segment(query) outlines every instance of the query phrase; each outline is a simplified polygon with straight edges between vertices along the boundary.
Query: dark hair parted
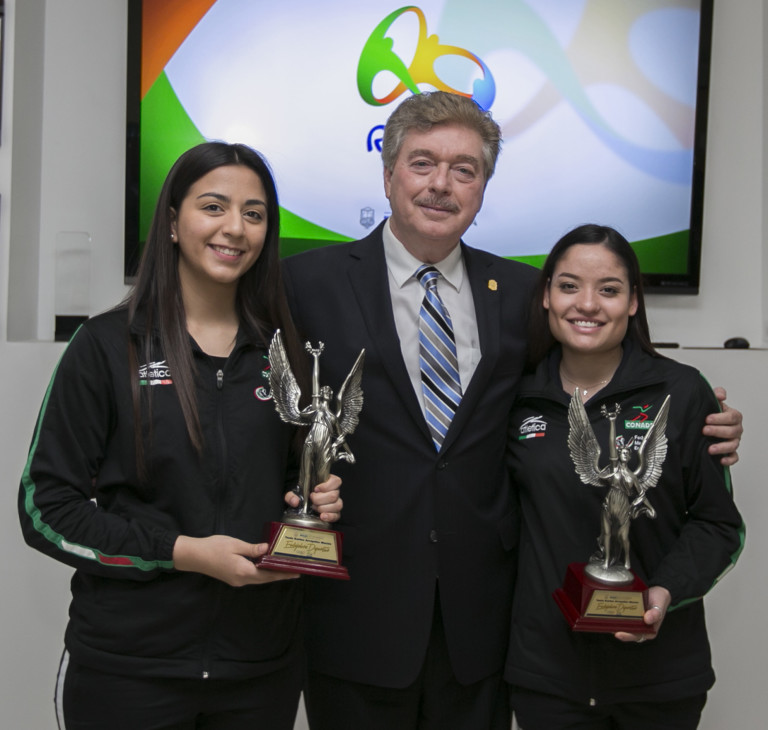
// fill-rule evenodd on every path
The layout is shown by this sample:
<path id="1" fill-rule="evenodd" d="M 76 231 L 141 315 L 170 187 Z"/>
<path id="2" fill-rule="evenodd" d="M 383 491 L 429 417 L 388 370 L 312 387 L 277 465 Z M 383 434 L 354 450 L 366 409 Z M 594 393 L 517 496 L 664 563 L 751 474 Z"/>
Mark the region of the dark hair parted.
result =
<path id="1" fill-rule="evenodd" d="M 654 356 L 658 356 L 651 342 L 643 293 L 641 273 L 637 256 L 626 238 L 613 228 L 596 224 L 584 224 L 565 234 L 554 246 L 548 255 L 535 288 L 529 324 L 529 366 L 535 367 L 556 343 L 549 326 L 548 313 L 543 304 L 544 294 L 549 287 L 558 262 L 572 246 L 581 244 L 602 246 L 616 255 L 626 270 L 630 292 L 634 291 L 637 299 L 637 310 L 634 316 L 630 316 L 626 337 L 632 340 L 648 353 Z"/>
<path id="2" fill-rule="evenodd" d="M 382 158 L 384 166 L 391 171 L 401 149 L 407 133 L 413 129 L 426 132 L 436 125 L 454 124 L 466 127 L 477 132 L 482 139 L 484 172 L 486 182 L 492 177 L 500 150 L 501 138 L 501 130 L 489 112 L 484 112 L 471 98 L 441 91 L 415 94 L 405 99 L 389 117 L 385 126 L 382 143 Z"/>
<path id="3" fill-rule="evenodd" d="M 140 391 L 135 358 L 141 353 L 145 363 L 153 360 L 152 343 L 157 338 L 172 375 L 190 438 L 199 453 L 202 448 L 202 437 L 195 392 L 195 369 L 186 320 L 178 271 L 179 248 L 171 239 L 173 217 L 194 183 L 213 170 L 225 166 L 246 166 L 260 179 L 266 194 L 267 232 L 261 253 L 255 263 L 239 280 L 235 304 L 241 331 L 253 344 L 267 346 L 276 328 L 281 329 L 288 354 L 297 375 L 305 370 L 298 339 L 290 314 L 280 272 L 279 243 L 279 206 L 275 182 L 269 166 L 259 153 L 244 145 L 208 141 L 184 152 L 173 165 L 162 187 L 138 271 L 136 285 L 127 300 L 132 333 L 140 332 L 137 342 L 131 341 L 132 384 L 139 463 L 143 470 L 141 447 Z"/>

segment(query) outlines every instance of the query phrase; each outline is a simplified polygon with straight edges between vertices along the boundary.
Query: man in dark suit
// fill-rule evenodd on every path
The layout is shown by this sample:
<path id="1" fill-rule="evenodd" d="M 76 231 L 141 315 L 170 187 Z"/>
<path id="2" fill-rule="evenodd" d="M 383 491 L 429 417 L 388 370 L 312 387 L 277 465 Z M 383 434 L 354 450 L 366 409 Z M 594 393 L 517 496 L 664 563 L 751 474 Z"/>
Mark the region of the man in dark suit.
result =
<path id="1" fill-rule="evenodd" d="M 338 464 L 335 470 L 343 478 L 345 506 L 339 526 L 344 535 L 343 558 L 352 580 L 308 579 L 307 592 L 309 678 L 305 697 L 312 730 L 509 729 L 511 722 L 502 672 L 507 643 L 519 521 L 504 467 L 506 422 L 525 359 L 527 309 L 536 272 L 531 268 L 467 246 L 459 241 L 481 207 L 485 187 L 494 170 L 501 136 L 497 124 L 468 98 L 436 91 L 407 98 L 388 119 L 383 140 L 384 182 L 392 216 L 363 240 L 327 247 L 286 259 L 284 272 L 292 310 L 303 336 L 326 344 L 321 363 L 322 380 L 337 390 L 362 347 L 366 352 L 363 378 L 364 404 L 359 425 L 350 442 L 357 464 Z M 459 406 L 445 410 L 435 423 L 424 389 L 421 311 L 426 291 L 414 275 L 424 263 L 436 266 L 438 303 L 454 339 Z"/>

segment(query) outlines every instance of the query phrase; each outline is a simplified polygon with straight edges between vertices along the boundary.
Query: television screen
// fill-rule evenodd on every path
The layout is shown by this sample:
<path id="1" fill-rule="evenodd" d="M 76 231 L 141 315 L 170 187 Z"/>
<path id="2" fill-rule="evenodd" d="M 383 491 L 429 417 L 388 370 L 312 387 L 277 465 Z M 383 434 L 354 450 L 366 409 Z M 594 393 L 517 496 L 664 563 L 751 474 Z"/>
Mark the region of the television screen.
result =
<path id="1" fill-rule="evenodd" d="M 636 246 L 649 290 L 695 293 L 698 287 L 712 0 L 424 0 L 413 6 L 387 0 L 129 0 L 129 29 L 126 233 L 126 277 L 134 274 L 137 253 L 147 233 L 160 187 L 173 161 L 186 149 L 205 140 L 242 142 L 262 151 L 275 172 L 281 203 L 281 245 L 283 254 L 362 237 L 390 213 L 383 189 L 380 148 L 383 124 L 404 96 L 437 88 L 469 96 L 491 113 L 503 130 L 504 143 L 495 175 L 487 187 L 484 206 L 463 238 L 468 244 L 538 265 L 561 234 L 586 221 L 616 226 Z"/>

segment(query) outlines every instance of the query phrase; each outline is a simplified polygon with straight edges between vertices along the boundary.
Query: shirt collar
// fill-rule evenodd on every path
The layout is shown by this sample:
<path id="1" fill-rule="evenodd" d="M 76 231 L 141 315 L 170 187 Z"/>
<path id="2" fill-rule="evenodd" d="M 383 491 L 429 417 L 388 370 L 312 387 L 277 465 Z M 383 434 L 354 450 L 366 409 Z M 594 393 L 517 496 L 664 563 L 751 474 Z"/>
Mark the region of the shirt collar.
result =
<path id="1" fill-rule="evenodd" d="M 413 256 L 397 238 L 391 230 L 389 218 L 386 220 L 382 233 L 385 257 L 389 271 L 398 287 L 402 288 L 414 275 L 416 271 L 423 263 Z M 433 264 L 444 278 L 456 291 L 460 291 L 465 278 L 465 269 L 460 245 L 456 245 L 452 251 L 441 261 Z"/>

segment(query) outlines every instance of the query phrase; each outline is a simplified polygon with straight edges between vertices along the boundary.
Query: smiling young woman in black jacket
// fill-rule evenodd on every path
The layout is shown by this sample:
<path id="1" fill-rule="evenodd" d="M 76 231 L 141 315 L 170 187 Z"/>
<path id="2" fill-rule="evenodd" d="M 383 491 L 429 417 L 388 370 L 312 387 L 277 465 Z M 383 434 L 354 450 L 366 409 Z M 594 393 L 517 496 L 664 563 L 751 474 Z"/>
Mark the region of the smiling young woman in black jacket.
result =
<path id="1" fill-rule="evenodd" d="M 734 564 L 743 547 L 744 525 L 733 501 L 729 470 L 706 451 L 711 442 L 701 434 L 705 418 L 717 408 L 717 399 L 697 370 L 656 354 L 649 339 L 637 260 L 627 241 L 612 229 L 589 224 L 567 234 L 552 250 L 540 278 L 532 353 L 541 359 L 534 373 L 523 380 L 511 420 L 508 462 L 520 495 L 523 523 L 506 678 L 511 683 L 513 707 L 521 730 L 554 730 L 578 727 L 591 730 L 625 730 L 645 728 L 695 728 L 714 678 L 701 598 Z M 602 467 L 608 454 L 609 423 L 600 408 L 621 409 L 616 422 L 617 446 L 636 451 L 667 395 L 671 395 L 667 428 L 668 448 L 659 483 L 645 495 L 657 513 L 655 520 L 642 516 L 631 522 L 631 567 L 650 588 L 644 620 L 653 630 L 649 636 L 618 632 L 614 635 L 573 632 L 551 595 L 562 583 L 570 562 L 586 562 L 597 548 L 605 490 L 581 483 L 568 449 L 568 406 L 575 388 L 579 388 L 589 421 L 603 452 Z"/>
<path id="2" fill-rule="evenodd" d="M 278 260 L 278 203 L 272 175 L 262 157 L 245 146 L 208 142 L 185 153 L 174 165 L 163 186 L 134 291 L 125 304 L 86 322 L 74 336 L 57 367 L 42 406 L 20 488 L 19 507 L 24 536 L 31 546 L 75 568 L 69 620 L 57 694 L 57 710 L 66 727 L 189 728 L 293 727 L 302 676 L 301 586 L 295 575 L 266 571 L 252 562 L 264 553 L 264 525 L 281 515 L 285 490 L 290 490 L 292 430 L 279 420 L 269 394 L 267 348 L 275 328 L 281 328 L 296 373 L 304 366 L 283 293 Z M 337 519 L 339 479 L 333 477 L 312 495 L 326 520 Z"/>

